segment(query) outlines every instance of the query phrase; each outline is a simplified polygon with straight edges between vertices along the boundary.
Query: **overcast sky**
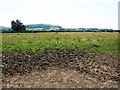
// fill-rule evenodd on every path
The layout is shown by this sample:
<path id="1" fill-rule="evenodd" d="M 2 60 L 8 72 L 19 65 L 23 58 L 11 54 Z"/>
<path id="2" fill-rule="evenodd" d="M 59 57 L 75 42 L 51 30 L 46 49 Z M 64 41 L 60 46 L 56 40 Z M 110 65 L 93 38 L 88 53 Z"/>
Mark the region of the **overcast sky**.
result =
<path id="1" fill-rule="evenodd" d="M 118 1 L 120 0 L 0 0 L 0 26 L 10 26 L 12 20 L 14 20 L 18 19 L 25 24 L 36 24 L 40 23 L 47 24 L 52 24 L 59 25 L 65 28 L 103 28 L 107 28 L 118 29 Z"/>

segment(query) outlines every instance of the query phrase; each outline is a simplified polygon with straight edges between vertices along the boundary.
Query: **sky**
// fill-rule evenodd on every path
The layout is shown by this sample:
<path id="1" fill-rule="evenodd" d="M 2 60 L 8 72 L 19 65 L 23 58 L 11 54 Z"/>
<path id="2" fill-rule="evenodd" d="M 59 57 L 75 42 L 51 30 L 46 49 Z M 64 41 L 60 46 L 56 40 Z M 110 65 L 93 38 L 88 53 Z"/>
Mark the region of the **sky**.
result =
<path id="1" fill-rule="evenodd" d="M 59 25 L 63 27 L 64 28 L 105 28 L 118 29 L 118 4 L 119 0 L 0 0 L 0 26 L 11 26 L 11 21 L 14 20 L 18 19 L 24 24 L 48 24 Z"/>

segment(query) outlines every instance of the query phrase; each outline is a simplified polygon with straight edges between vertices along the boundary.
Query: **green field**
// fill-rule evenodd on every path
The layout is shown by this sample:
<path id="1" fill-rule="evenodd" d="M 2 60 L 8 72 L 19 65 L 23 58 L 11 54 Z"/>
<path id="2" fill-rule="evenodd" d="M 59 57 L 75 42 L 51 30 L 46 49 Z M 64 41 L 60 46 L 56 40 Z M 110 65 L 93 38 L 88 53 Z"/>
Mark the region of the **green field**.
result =
<path id="1" fill-rule="evenodd" d="M 40 33 L 3 33 L 2 36 L 2 51 L 20 50 L 26 50 L 30 49 L 34 51 L 39 50 L 43 50 L 47 48 L 47 49 L 62 48 L 74 48 L 85 49 L 90 52 L 108 53 L 117 53 L 118 51 L 118 33 L 116 32 L 111 33 L 109 32 L 57 32 L 59 33 L 53 32 L 44 32 Z"/>

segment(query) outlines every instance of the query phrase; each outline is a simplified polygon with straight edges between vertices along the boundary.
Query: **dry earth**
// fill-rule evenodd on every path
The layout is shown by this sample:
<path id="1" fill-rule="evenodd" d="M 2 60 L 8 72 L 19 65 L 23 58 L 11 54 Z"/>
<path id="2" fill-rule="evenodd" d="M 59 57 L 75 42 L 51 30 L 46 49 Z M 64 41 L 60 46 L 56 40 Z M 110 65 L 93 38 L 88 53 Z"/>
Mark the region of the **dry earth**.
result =
<path id="1" fill-rule="evenodd" d="M 91 54 L 86 52 L 86 51 L 74 49 L 53 49 L 55 50 L 45 49 L 47 50 L 33 52 L 29 50 L 27 51 L 19 51 L 3 52 L 2 58 L 2 62 L 4 66 L 3 71 L 3 86 L 4 88 L 8 87 L 8 88 L 12 87 L 17 88 L 30 88 L 28 87 L 35 88 L 118 88 L 118 55 L 106 54 Z"/>

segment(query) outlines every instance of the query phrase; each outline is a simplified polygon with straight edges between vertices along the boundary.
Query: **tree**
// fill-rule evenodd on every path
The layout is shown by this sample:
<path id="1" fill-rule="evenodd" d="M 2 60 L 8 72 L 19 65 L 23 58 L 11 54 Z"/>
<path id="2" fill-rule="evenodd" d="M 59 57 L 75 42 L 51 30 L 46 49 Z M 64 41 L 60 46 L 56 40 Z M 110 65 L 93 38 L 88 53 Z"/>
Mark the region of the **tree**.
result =
<path id="1" fill-rule="evenodd" d="M 26 30 L 25 24 L 24 26 L 23 23 L 20 22 L 20 20 L 16 20 L 16 23 L 13 19 L 13 21 L 11 21 L 11 27 L 12 31 L 19 32 L 27 31 Z"/>

